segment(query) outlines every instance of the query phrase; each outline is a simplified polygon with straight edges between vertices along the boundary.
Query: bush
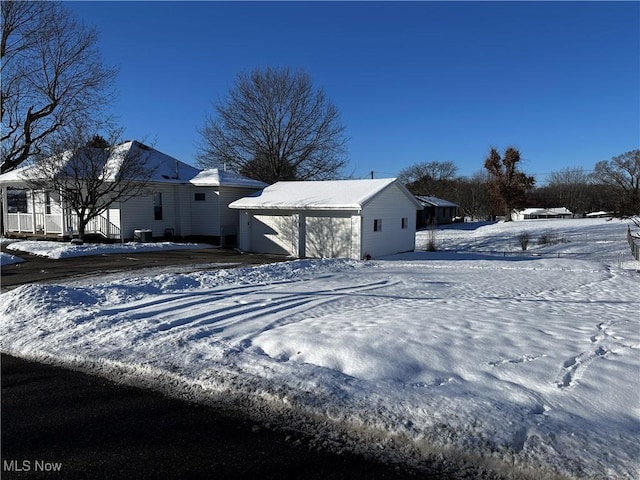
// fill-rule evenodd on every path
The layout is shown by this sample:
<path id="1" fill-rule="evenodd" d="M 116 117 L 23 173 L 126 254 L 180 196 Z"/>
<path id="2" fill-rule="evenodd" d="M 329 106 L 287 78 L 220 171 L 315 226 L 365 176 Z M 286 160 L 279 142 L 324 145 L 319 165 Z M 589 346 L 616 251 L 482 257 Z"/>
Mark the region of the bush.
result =
<path id="1" fill-rule="evenodd" d="M 555 245 L 559 243 L 567 243 L 566 239 L 559 237 L 558 233 L 549 231 L 542 232 L 538 238 L 538 245 Z"/>
<path id="2" fill-rule="evenodd" d="M 518 239 L 521 247 L 523 251 L 526 251 L 528 247 L 531 237 L 530 233 L 525 231 L 524 231 L 519 234 Z"/>
<path id="3" fill-rule="evenodd" d="M 427 244 L 427 251 L 428 251 L 432 252 L 437 250 L 436 243 L 436 234 L 435 229 L 430 229 L 429 232 L 429 236 Z"/>

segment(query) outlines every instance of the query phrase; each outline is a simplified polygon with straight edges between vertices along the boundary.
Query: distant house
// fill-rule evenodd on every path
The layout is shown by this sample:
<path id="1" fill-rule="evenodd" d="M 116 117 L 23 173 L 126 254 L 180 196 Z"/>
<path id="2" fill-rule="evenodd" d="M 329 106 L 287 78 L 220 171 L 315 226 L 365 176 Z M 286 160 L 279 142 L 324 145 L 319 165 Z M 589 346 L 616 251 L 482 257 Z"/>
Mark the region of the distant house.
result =
<path id="1" fill-rule="evenodd" d="M 245 251 L 278 254 L 300 257 L 365 259 L 415 250 L 415 226 L 416 210 L 423 208 L 410 192 L 395 179 L 359 180 L 277 182 L 254 195 L 237 200 L 228 206 L 241 212 L 238 246 Z"/>
<path id="2" fill-rule="evenodd" d="M 154 172 L 145 194 L 137 196 L 126 201 L 114 203 L 109 209 L 90 223 L 86 232 L 109 239 L 127 240 L 135 238 L 138 231 L 148 232 L 151 238 L 179 237 L 184 238 L 196 238 L 217 243 L 234 243 L 238 232 L 238 212 L 228 208 L 228 204 L 265 187 L 264 183 L 216 169 L 201 170 L 187 164 L 136 141 L 122 143 L 119 148 L 126 150 L 126 154 L 141 154 Z M 2 195 L 4 234 L 8 236 L 23 234 L 39 236 L 72 235 L 77 229 L 77 217 L 62 203 L 60 192 L 31 191 L 24 177 L 26 167 L 0 175 L 0 184 Z"/>
<path id="3" fill-rule="evenodd" d="M 458 214 L 458 205 L 446 200 L 431 196 L 416 196 L 417 201 L 422 205 L 422 209 L 417 212 L 416 225 L 418 229 L 429 226 L 447 224 L 452 223 Z"/>
<path id="4" fill-rule="evenodd" d="M 597 212 L 592 212 L 585 214 L 586 219 L 587 218 L 602 218 L 611 217 L 613 214 L 611 212 L 601 211 L 595 211 Z"/>
<path id="5" fill-rule="evenodd" d="M 560 219 L 569 218 L 573 218 L 573 213 L 564 207 L 560 207 L 556 208 L 529 208 L 519 211 L 515 211 L 512 215 L 512 220 L 546 219 L 551 219 L 555 218 Z"/>

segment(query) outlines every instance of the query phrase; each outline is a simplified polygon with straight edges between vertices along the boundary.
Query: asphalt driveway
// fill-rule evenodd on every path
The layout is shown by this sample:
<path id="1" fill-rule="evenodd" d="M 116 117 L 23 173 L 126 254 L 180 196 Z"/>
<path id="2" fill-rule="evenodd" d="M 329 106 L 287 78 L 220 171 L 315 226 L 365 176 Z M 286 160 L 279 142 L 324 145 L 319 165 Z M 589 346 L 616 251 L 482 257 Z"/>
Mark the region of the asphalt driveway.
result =
<path id="1" fill-rule="evenodd" d="M 52 259 L 6 249 L 3 245 L 1 250 L 24 259 L 25 262 L 2 266 L 0 284 L 3 292 L 20 285 L 28 283 L 55 282 L 64 279 L 97 276 L 126 271 L 164 269 L 184 269 L 193 271 L 216 268 L 230 268 L 240 265 L 255 265 L 288 260 L 286 256 L 242 253 L 226 248 L 214 248 L 127 253 L 119 253 L 59 259 Z"/>
<path id="2" fill-rule="evenodd" d="M 153 392 L 117 385 L 100 378 L 2 355 L 2 423 L 1 427 L 2 459 L 1 479 L 172 479 L 195 478 L 222 479 L 382 479 L 431 478 L 407 468 L 381 464 L 356 455 L 332 452 L 316 447 L 313 440 L 298 432 L 290 432 L 256 424 L 231 411 L 179 401 Z"/>

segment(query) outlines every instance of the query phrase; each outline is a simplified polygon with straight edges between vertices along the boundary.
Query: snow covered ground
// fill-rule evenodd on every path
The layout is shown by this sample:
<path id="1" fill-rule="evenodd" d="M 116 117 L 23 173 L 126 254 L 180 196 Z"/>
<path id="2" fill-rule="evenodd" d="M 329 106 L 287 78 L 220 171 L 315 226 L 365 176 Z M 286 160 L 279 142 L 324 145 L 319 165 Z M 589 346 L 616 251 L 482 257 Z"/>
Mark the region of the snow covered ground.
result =
<path id="1" fill-rule="evenodd" d="M 25 252 L 35 255 L 56 259 L 107 254 L 124 253 L 135 253 L 174 250 L 212 248 L 209 244 L 165 242 L 149 243 L 127 242 L 128 243 L 108 244 L 88 243 L 80 245 L 73 244 L 69 242 L 45 241 L 33 241 L 13 240 L 2 238 L 0 241 L 9 249 L 18 252 Z M 24 262 L 24 258 L 4 252 L 0 252 L 0 266 Z"/>
<path id="2" fill-rule="evenodd" d="M 25 260 L 21 258 L 14 255 L 3 252 L 0 252 L 0 266 L 10 265 L 12 264 L 21 263 Z"/>
<path id="3" fill-rule="evenodd" d="M 419 251 L 367 262 L 343 260 L 301 260 L 256 267 L 143 277 L 134 274 L 116 281 L 78 280 L 62 285 L 26 285 L 0 296 L 0 349 L 17 356 L 80 368 L 124 382 L 145 385 L 195 400 L 226 398 L 261 412 L 315 420 L 319 433 L 351 447 L 409 462 L 431 459 L 478 464 L 513 477 L 546 478 L 554 474 L 571 478 L 634 479 L 640 477 L 640 276 L 625 239 L 626 224 L 617 220 L 583 219 L 456 225 L 416 234 L 419 249 L 435 236 L 437 252 Z M 526 230 L 531 238 L 527 252 L 522 252 L 518 238 Z"/>
<path id="4" fill-rule="evenodd" d="M 19 252 L 26 252 L 35 255 L 56 259 L 107 254 L 124 253 L 139 253 L 143 252 L 191 249 L 211 248 L 212 246 L 208 244 L 164 242 L 152 243 L 143 243 L 133 242 L 109 244 L 88 243 L 77 245 L 70 242 L 42 241 L 18 241 L 8 243 L 7 248 Z"/>

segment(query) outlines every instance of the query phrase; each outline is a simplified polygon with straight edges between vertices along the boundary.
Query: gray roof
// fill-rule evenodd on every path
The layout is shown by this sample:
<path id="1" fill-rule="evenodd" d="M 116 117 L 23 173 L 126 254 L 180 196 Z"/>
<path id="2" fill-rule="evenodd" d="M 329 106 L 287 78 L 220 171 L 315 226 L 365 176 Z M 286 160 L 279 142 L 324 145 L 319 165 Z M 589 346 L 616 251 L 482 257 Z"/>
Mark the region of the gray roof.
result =
<path id="1" fill-rule="evenodd" d="M 431 206 L 440 207 L 458 207 L 458 205 L 449 201 L 441 199 L 436 197 L 430 196 L 416 196 L 419 202 L 425 207 L 433 207 Z"/>

